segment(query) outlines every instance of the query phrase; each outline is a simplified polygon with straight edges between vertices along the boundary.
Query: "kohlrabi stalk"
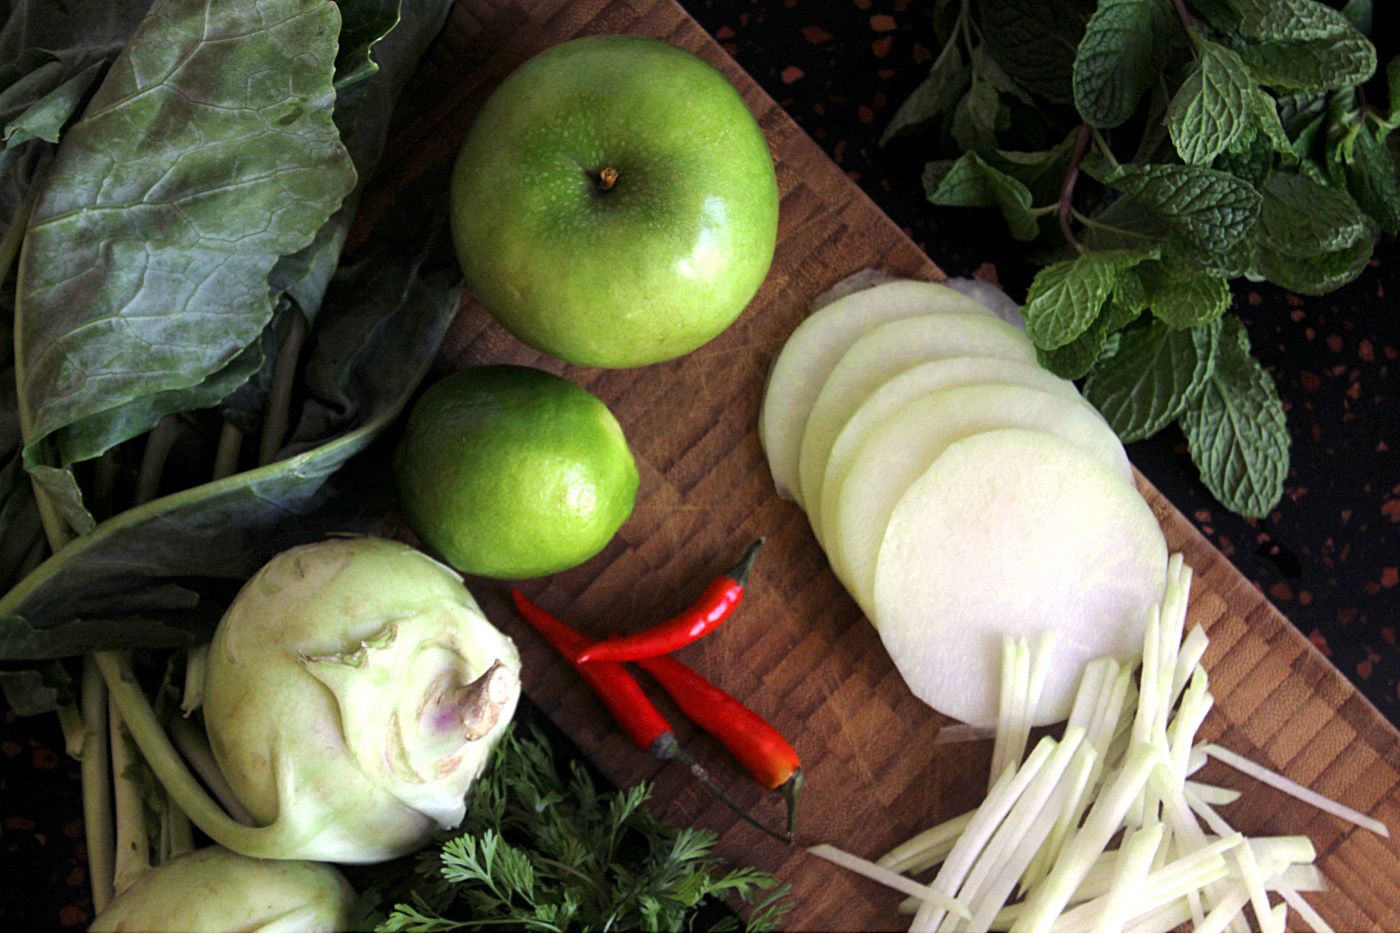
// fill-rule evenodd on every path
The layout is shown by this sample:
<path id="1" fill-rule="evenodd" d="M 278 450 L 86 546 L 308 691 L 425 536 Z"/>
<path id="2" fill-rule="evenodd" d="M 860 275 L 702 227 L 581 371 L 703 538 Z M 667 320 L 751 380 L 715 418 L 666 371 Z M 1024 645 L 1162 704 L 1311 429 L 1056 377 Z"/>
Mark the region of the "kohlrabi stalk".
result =
<path id="1" fill-rule="evenodd" d="M 100 912 L 114 896 L 114 860 L 115 846 L 113 820 L 111 812 L 111 775 L 108 736 L 108 693 L 94 659 L 91 655 L 84 657 L 81 689 L 81 707 L 87 735 L 81 760 L 83 814 L 90 882 L 95 910 Z"/>
<path id="2" fill-rule="evenodd" d="M 114 779 L 114 803 L 116 815 L 114 890 L 118 895 L 151 867 L 143 792 L 132 775 L 137 760 L 129 746 L 122 716 L 110 695 L 108 709 L 112 768 Z"/>

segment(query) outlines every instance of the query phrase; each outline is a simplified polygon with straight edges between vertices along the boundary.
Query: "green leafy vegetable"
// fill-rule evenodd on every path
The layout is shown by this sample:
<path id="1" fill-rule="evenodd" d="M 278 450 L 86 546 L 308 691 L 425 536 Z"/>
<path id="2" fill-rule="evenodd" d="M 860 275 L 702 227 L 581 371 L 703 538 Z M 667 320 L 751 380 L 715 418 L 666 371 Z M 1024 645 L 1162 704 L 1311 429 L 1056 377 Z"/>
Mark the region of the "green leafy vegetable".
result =
<path id="1" fill-rule="evenodd" d="M 1265 517 L 1281 496 L 1287 472 L 1289 439 L 1282 404 L 1272 379 L 1249 353 L 1248 337 L 1238 319 L 1226 319 L 1219 343 L 1220 347 L 1215 367 L 1200 393 L 1182 413 L 1181 422 L 1192 458 L 1200 469 L 1205 485 L 1224 506 L 1243 516 Z"/>
<path id="2" fill-rule="evenodd" d="M 509 735 L 501 742 L 485 775 L 475 784 L 462 830 L 444 839 L 439 849 L 422 854 L 408 879 L 379 884 L 370 894 L 370 913 L 381 931 L 492 931 L 496 930 L 659 931 L 722 929 L 730 919 L 721 915 L 706 926 L 700 910 L 732 897 L 750 906 L 747 931 L 772 930 L 783 917 L 785 891 L 772 876 L 751 868 L 730 866 L 712 854 L 716 837 L 709 831 L 674 828 L 649 815 L 644 807 L 651 793 L 647 784 L 612 793 L 601 793 L 583 767 L 571 762 L 567 777 L 557 767 L 544 740 L 536 734 L 525 738 Z"/>
<path id="3" fill-rule="evenodd" d="M 1086 391 L 1127 441 L 1147 436 L 1175 422 L 1195 425 L 1255 391 L 1267 377 L 1244 350 L 1231 349 L 1233 365 L 1213 376 L 1220 333 L 1234 334 L 1231 279 L 1243 276 L 1319 296 L 1355 279 L 1368 264 L 1377 233 L 1400 231 L 1400 178 L 1393 132 L 1400 124 L 1400 58 L 1386 64 L 1384 107 L 1369 82 L 1377 67 L 1371 0 L 1332 4 L 1314 0 L 989 0 L 973 4 L 939 0 L 933 21 L 942 49 L 935 67 L 886 136 L 886 144 L 930 147 L 924 183 L 930 203 L 942 207 L 995 208 L 1040 268 L 1028 290 L 1022 313 L 1042 364 L 1063 377 L 1087 378 Z M 1260 465 L 1287 464 L 1286 434 L 1269 407 L 1238 406 L 1230 416 L 1254 421 L 1232 432 L 1254 454 L 1213 456 L 1209 445 L 1192 448 L 1208 488 L 1256 516 L 1283 490 Z"/>

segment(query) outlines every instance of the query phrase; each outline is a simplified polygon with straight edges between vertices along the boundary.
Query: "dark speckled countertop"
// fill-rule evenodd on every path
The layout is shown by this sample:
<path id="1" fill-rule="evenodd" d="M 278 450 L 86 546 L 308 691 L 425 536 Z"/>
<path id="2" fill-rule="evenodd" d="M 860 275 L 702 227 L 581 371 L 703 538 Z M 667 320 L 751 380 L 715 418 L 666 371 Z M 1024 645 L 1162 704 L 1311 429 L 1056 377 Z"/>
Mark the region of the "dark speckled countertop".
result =
<path id="1" fill-rule="evenodd" d="M 1224 511 L 1203 489 L 1175 428 L 1129 448 L 1131 459 L 1394 724 L 1400 716 L 1400 459 L 1396 434 L 1400 384 L 1400 244 L 1390 237 L 1379 244 L 1372 264 L 1356 282 L 1324 298 L 1301 297 L 1266 285 L 1237 287 L 1234 302 L 1246 325 L 1256 354 L 1278 381 L 1292 438 L 1292 467 L 1283 501 L 1266 520 L 1243 520 Z M 922 80 L 934 53 L 927 4 L 907 0 L 682 0 L 683 4 L 828 153 L 947 273 L 997 279 L 1014 297 L 1022 298 L 1031 274 L 995 213 L 931 208 L 924 200 L 917 152 L 885 153 L 876 143 L 885 124 L 908 92 Z M 7 709 L 0 733 L 0 922 L 8 929 L 81 929 L 91 920 L 82 838 L 77 764 L 65 756 L 53 717 L 18 723 Z"/>

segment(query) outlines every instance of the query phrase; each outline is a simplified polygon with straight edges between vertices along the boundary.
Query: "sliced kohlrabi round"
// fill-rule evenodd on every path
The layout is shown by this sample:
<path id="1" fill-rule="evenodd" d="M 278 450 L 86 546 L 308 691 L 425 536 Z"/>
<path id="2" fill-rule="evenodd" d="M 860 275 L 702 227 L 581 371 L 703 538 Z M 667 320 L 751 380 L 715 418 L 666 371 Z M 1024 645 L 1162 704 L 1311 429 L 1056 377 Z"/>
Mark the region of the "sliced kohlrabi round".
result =
<path id="1" fill-rule="evenodd" d="M 799 459 L 800 501 L 817 522 L 826 456 L 842 426 L 865 399 L 883 383 L 904 370 L 930 360 L 971 356 L 1000 358 L 1028 364 L 1036 364 L 1035 348 L 1021 331 L 988 315 L 945 314 L 912 317 L 882 324 L 857 339 L 832 368 L 813 403 L 803 431 Z"/>
<path id="2" fill-rule="evenodd" d="M 886 649 L 913 693 L 941 713 L 983 727 L 996 722 L 998 672 L 1003 636 L 1030 636 L 1053 627 L 1058 633 L 1048 677 L 1031 722 L 1040 726 L 1066 717 L 1077 681 L 1088 660 L 1107 654 L 1126 661 L 1141 647 L 1147 617 L 1164 594 L 1168 551 L 1154 515 L 1135 488 L 1079 445 L 1041 432 L 1009 428 L 975 435 L 952 444 L 909 488 L 893 510 L 880 547 L 873 588 L 874 619 Z"/>
<path id="3" fill-rule="evenodd" d="M 847 475 L 834 494 L 834 522 L 825 529 L 824 545 L 834 570 L 874 623 L 880 624 L 874 612 L 874 583 L 877 560 L 891 515 L 908 489 L 954 444 L 972 435 L 1003 429 L 1025 429 L 1048 433 L 1077 447 L 1109 471 L 1122 486 L 1132 489 L 1132 472 L 1120 442 L 1101 417 L 1082 401 L 1015 385 L 978 385 L 938 390 L 906 405 L 874 430 L 852 458 Z M 1035 463 L 1024 460 L 989 460 L 980 466 L 986 474 L 1035 470 Z"/>
<path id="4" fill-rule="evenodd" d="M 885 322 L 922 314 L 946 312 L 992 316 L 992 312 L 978 302 L 939 284 L 908 280 L 892 280 L 848 294 L 815 311 L 793 331 L 774 362 L 769 373 L 758 428 L 759 438 L 767 456 L 779 494 L 793 499 L 799 495 L 798 461 L 803 431 L 809 411 L 825 379 L 848 348 L 864 333 Z"/>
<path id="5" fill-rule="evenodd" d="M 1009 384 L 1052 393 L 1083 402 L 1073 383 L 1058 377 L 1038 365 L 990 357 L 959 357 L 934 360 L 914 366 L 897 374 L 868 395 L 842 426 L 827 452 L 818 452 L 824 460 L 818 496 L 807 501 L 813 527 L 819 536 L 832 520 L 835 498 L 832 494 L 845 477 L 851 457 L 875 428 L 907 404 L 938 390 L 976 384 Z"/>

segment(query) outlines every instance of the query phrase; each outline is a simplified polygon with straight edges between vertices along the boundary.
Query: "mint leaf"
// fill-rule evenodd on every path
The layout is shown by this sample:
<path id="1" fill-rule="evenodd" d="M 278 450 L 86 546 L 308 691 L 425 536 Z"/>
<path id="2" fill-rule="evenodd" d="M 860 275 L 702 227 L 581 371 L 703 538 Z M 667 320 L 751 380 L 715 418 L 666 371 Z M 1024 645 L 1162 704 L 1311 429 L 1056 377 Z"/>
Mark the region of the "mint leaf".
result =
<path id="1" fill-rule="evenodd" d="M 1373 246 L 1368 238 L 1339 251 L 1320 255 L 1306 256 L 1284 253 L 1265 247 L 1260 250 L 1257 265 L 1259 274 L 1282 287 L 1298 293 L 1310 295 L 1323 295 L 1355 279 L 1365 269 L 1372 254 Z"/>
<path id="2" fill-rule="evenodd" d="M 1172 99 L 1167 115 L 1167 123 L 1175 149 L 1185 162 L 1197 165 L 1206 165 L 1220 153 L 1235 146 L 1252 127 L 1256 105 L 1252 99 L 1255 89 L 1248 71 L 1236 52 L 1201 39 L 1201 56 L 1195 68 Z"/>
<path id="3" fill-rule="evenodd" d="M 1147 290 L 1147 304 L 1155 318 L 1174 329 L 1187 329 L 1211 322 L 1222 316 L 1231 303 L 1231 294 L 1226 277 L 1204 274 L 1181 260 L 1168 259 L 1156 263 L 1144 264 L 1139 271 Z"/>
<path id="4" fill-rule="evenodd" d="M 1085 26 L 1096 5 L 1094 0 L 979 0 L 973 7 L 977 20 L 977 25 L 989 52 L 1019 86 L 1054 103 L 1070 103 L 1073 98 L 1071 83 L 1075 52 L 1084 33 Z"/>
<path id="5" fill-rule="evenodd" d="M 901 105 L 886 128 L 880 140 L 882 146 L 893 140 L 914 133 L 930 121 L 956 104 L 969 86 L 970 73 L 966 66 L 956 37 L 954 37 L 935 61 L 928 76 Z"/>
<path id="6" fill-rule="evenodd" d="M 960 148 L 967 150 L 992 149 L 997 147 L 996 133 L 999 122 L 1003 121 L 1002 108 L 997 91 L 991 84 L 974 76 L 968 91 L 956 105 L 953 116 L 951 131 Z"/>
<path id="7" fill-rule="evenodd" d="M 1280 115 L 1278 104 L 1273 96 L 1261 89 L 1256 88 L 1250 98 L 1250 104 L 1255 126 L 1269 143 L 1274 151 L 1281 154 L 1292 154 L 1292 144 Z"/>
<path id="8" fill-rule="evenodd" d="M 1191 455 L 1208 490 L 1228 509 L 1244 516 L 1265 517 L 1282 496 L 1289 460 L 1289 437 L 1282 405 L 1272 378 L 1250 354 L 1247 334 L 1237 318 L 1225 319 L 1216 364 L 1200 394 L 1179 419 Z"/>
<path id="9" fill-rule="evenodd" d="M 1357 31 L 1369 35 L 1372 31 L 1372 21 L 1373 15 L 1372 0 L 1349 0 L 1339 11 Z"/>
<path id="10" fill-rule="evenodd" d="M 1349 157 L 1344 160 L 1344 171 L 1347 188 L 1359 207 L 1386 233 L 1394 235 L 1400 231 L 1400 184 L 1397 180 L 1396 164 L 1387 146 L 1370 126 L 1361 128 L 1356 137 Z"/>
<path id="11" fill-rule="evenodd" d="M 1116 288 L 1118 271 L 1135 265 L 1155 255 L 1155 251 L 1117 250 L 1082 254 L 1072 260 L 1051 264 L 1038 272 L 1029 290 L 1022 314 L 1026 322 L 1026 332 L 1036 346 L 1044 350 L 1053 350 L 1068 344 L 1088 329 Z"/>
<path id="12" fill-rule="evenodd" d="M 1131 117 L 1143 93 L 1151 84 L 1157 71 L 1153 58 L 1154 46 L 1154 30 L 1160 18 L 1157 14 L 1164 8 L 1155 0 L 1101 0 L 1088 22 L 1075 54 L 1072 73 L 1072 86 L 1075 105 L 1084 121 L 1101 128 L 1117 127 Z"/>
<path id="13" fill-rule="evenodd" d="M 1260 195 L 1252 186 L 1228 173 L 1202 167 L 1159 164 L 1121 166 L 1102 179 L 1112 187 L 1141 201 L 1156 211 L 1170 230 L 1189 244 L 1212 253 L 1224 253 L 1240 242 L 1256 221 L 1260 207 Z"/>
<path id="14" fill-rule="evenodd" d="M 1261 188 L 1260 230 L 1265 243 L 1276 252 L 1307 257 L 1345 249 L 1362 239 L 1369 241 L 1371 234 L 1368 220 L 1345 191 L 1325 186 L 1303 176 L 1279 172 L 1271 176 Z"/>
<path id="15" fill-rule="evenodd" d="M 1039 233 L 1037 221 L 1031 213 L 1031 194 L 1028 188 L 1018 180 L 991 167 L 976 152 L 968 152 L 952 163 L 930 163 L 923 178 L 930 203 L 945 206 L 972 207 L 999 207 L 1013 236 L 1018 240 L 1027 241 L 1034 239 Z"/>
<path id="16" fill-rule="evenodd" d="M 1240 16 L 1238 30 L 1246 38 L 1260 40 L 1310 40 L 1357 34 L 1350 21 L 1342 14 L 1314 0 L 1228 0 Z"/>
<path id="17" fill-rule="evenodd" d="M 1100 362 L 1084 384 L 1084 395 L 1101 413 L 1125 443 L 1149 437 L 1179 417 L 1205 385 L 1213 370 L 1221 324 L 1215 323 L 1188 330 L 1176 330 L 1154 319 L 1146 326 L 1121 332 L 1117 352 Z"/>
<path id="18" fill-rule="evenodd" d="M 1141 279 L 1133 268 L 1117 270 L 1113 292 L 1089 327 L 1071 342 L 1053 350 L 1036 349 L 1040 364 L 1063 378 L 1078 379 L 1088 374 L 1099 358 L 1110 351 L 1110 335 L 1116 340 L 1115 333 L 1136 318 L 1146 306 L 1147 293 Z"/>
<path id="19" fill-rule="evenodd" d="M 1370 78 L 1376 67 L 1376 48 L 1362 35 L 1354 33 L 1310 40 L 1269 42 L 1241 47 L 1239 53 L 1259 83 L 1270 87 L 1299 90 L 1333 90 L 1363 83 Z"/>

